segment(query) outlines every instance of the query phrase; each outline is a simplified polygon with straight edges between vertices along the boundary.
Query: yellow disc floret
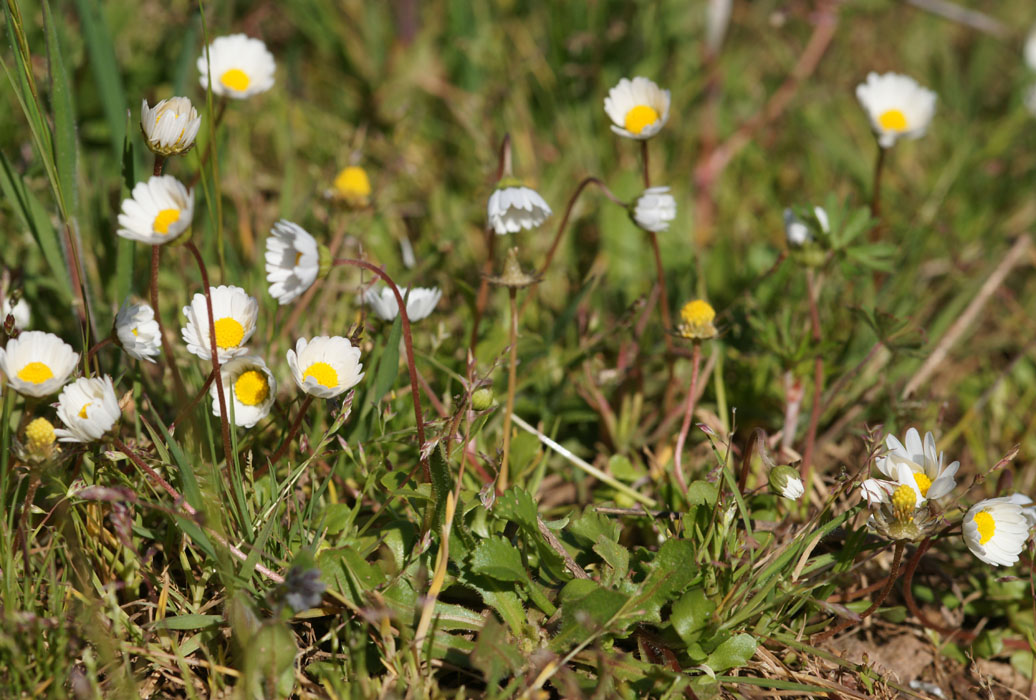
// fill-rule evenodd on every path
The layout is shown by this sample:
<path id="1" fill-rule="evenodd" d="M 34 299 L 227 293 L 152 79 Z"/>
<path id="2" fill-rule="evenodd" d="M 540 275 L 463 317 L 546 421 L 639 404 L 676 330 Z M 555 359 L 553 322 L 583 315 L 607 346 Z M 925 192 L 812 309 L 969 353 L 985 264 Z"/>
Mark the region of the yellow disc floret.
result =
<path id="1" fill-rule="evenodd" d="M 303 375 L 303 383 L 308 378 L 312 378 L 319 384 L 328 388 L 336 388 L 338 385 L 338 378 L 337 373 L 329 364 L 322 362 L 316 362 L 309 365 Z"/>
<path id="2" fill-rule="evenodd" d="M 903 112 L 897 109 L 891 109 L 882 113 L 878 119 L 879 124 L 884 130 L 900 132 L 906 131 L 908 127 L 908 123 L 906 117 Z"/>
<path id="3" fill-rule="evenodd" d="M 262 404 L 269 395 L 270 388 L 267 378 L 264 373 L 258 370 L 248 370 L 240 375 L 234 385 L 234 392 L 238 401 L 249 406 L 256 406 Z"/>
<path id="4" fill-rule="evenodd" d="M 90 405 L 92 405 L 92 402 L 88 402 L 83 405 L 78 413 L 79 418 L 83 419 L 87 419 L 87 410 Z"/>
<path id="5" fill-rule="evenodd" d="M 712 306 L 706 301 L 699 299 L 686 303 L 681 311 L 681 318 L 682 322 L 678 330 L 679 334 L 686 338 L 697 340 L 712 338 L 716 335 L 716 329 L 713 324 L 716 314 Z"/>
<path id="6" fill-rule="evenodd" d="M 891 497 L 891 501 L 896 518 L 901 522 L 907 522 L 912 521 L 917 502 L 916 493 L 910 485 L 902 484 L 893 493 Z"/>
<path id="7" fill-rule="evenodd" d="M 237 68 L 233 68 L 223 73 L 220 79 L 220 81 L 226 88 L 240 92 L 246 91 L 250 83 L 250 79 L 245 72 Z"/>
<path id="8" fill-rule="evenodd" d="M 161 210 L 156 216 L 152 225 L 155 232 L 163 235 L 168 234 L 170 226 L 175 223 L 180 219 L 180 210 L 174 208 Z"/>
<path id="9" fill-rule="evenodd" d="M 228 317 L 216 319 L 214 324 L 217 346 L 221 349 L 226 349 L 238 347 L 244 338 L 244 326 L 234 318 Z"/>
<path id="10" fill-rule="evenodd" d="M 658 121 L 660 117 L 659 113 L 652 107 L 645 105 L 637 105 L 627 112 L 624 119 L 624 125 L 626 130 L 634 134 L 640 134 L 645 128 Z"/>
<path id="11" fill-rule="evenodd" d="M 923 497 L 927 497 L 927 494 L 932 483 L 932 480 L 923 472 L 914 472 L 914 478 L 920 492 Z"/>
<path id="12" fill-rule="evenodd" d="M 977 513 L 974 517 L 974 521 L 978 529 L 979 537 L 979 541 L 981 545 L 987 544 L 994 534 L 996 529 L 995 520 L 991 514 L 984 510 Z"/>
<path id="13" fill-rule="evenodd" d="M 41 384 L 54 377 L 53 372 L 50 367 L 41 362 L 35 361 L 27 364 L 17 372 L 17 376 L 20 380 L 34 384 Z"/>
<path id="14" fill-rule="evenodd" d="M 26 444 L 30 452 L 37 454 L 41 454 L 49 451 L 54 445 L 56 438 L 54 427 L 47 419 L 41 417 L 34 419 L 28 423 L 25 429 L 25 434 Z"/>
<path id="15" fill-rule="evenodd" d="M 333 186 L 337 196 L 354 206 L 363 206 L 367 204 L 372 190 L 369 178 L 365 170 L 358 166 L 348 166 L 339 172 L 334 181 Z"/>

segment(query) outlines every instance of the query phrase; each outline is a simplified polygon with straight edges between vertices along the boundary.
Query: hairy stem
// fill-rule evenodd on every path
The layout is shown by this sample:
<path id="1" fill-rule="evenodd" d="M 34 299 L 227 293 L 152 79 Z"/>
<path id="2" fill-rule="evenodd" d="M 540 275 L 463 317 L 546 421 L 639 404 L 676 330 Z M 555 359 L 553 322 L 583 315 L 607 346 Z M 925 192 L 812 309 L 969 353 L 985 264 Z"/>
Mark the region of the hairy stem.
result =
<path id="1" fill-rule="evenodd" d="M 500 471 L 497 482 L 497 486 L 500 491 L 506 491 L 508 484 L 509 453 L 511 438 L 511 425 L 513 412 L 516 381 L 517 344 L 518 313 L 517 300 L 517 289 L 510 286 L 509 291 L 510 325 L 510 344 L 507 400 L 504 418 L 503 453 Z"/>
<path id="2" fill-rule="evenodd" d="M 685 496 L 688 490 L 682 466 L 682 452 L 689 430 L 695 406 L 695 397 L 696 397 L 701 355 L 701 342 L 695 341 L 693 346 L 692 365 L 692 371 L 681 429 L 678 436 L 674 454 L 674 472 L 678 485 Z"/>

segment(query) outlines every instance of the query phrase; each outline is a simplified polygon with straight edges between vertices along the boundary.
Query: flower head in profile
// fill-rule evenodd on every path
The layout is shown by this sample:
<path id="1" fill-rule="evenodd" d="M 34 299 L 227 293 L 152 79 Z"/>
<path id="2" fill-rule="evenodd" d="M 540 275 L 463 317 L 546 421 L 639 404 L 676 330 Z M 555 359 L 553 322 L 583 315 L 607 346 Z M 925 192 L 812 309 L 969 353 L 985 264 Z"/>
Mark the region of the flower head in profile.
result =
<path id="1" fill-rule="evenodd" d="M 67 428 L 54 430 L 60 442 L 76 442 L 87 443 L 99 440 L 112 429 L 121 416 L 121 411 L 111 377 L 105 376 L 91 378 L 81 377 L 64 388 L 58 398 L 58 416 Z"/>
<path id="2" fill-rule="evenodd" d="M 262 41 L 243 34 L 235 34 L 216 38 L 195 62 L 200 75 L 201 88 L 209 88 L 209 77 L 211 68 L 213 94 L 236 99 L 243 99 L 268 91 L 274 84 L 275 60 Z"/>
<path id="3" fill-rule="evenodd" d="M 414 322 L 424 319 L 434 310 L 442 295 L 441 290 L 437 288 L 410 288 L 408 293 L 408 289 L 404 287 L 399 287 L 399 292 L 406 302 L 407 316 L 410 322 Z M 371 308 L 378 317 L 386 321 L 393 321 L 399 313 L 399 307 L 393 290 L 385 284 L 365 291 L 363 299 Z"/>
<path id="4" fill-rule="evenodd" d="M 551 214 L 552 210 L 540 194 L 530 188 L 511 178 L 506 178 L 500 182 L 488 201 L 487 212 L 489 223 L 498 235 L 533 229 L 541 225 Z"/>
<path id="5" fill-rule="evenodd" d="M 201 124 L 201 118 L 189 99 L 185 97 L 173 97 L 157 103 L 154 108 L 150 108 L 146 99 L 142 101 L 141 112 L 141 128 L 148 146 L 152 152 L 164 156 L 184 154 L 192 148 Z"/>
<path id="6" fill-rule="evenodd" d="M 189 190 L 173 176 L 152 176 L 148 181 L 136 183 L 130 198 L 124 199 L 118 219 L 119 227 L 116 233 L 122 237 L 153 245 L 161 245 L 175 240 L 190 227 L 193 216 L 194 201 L 193 190 Z"/>
<path id="7" fill-rule="evenodd" d="M 790 247 L 797 248 L 816 240 L 811 224 L 800 219 L 790 208 L 786 208 L 783 214 L 787 241 Z M 830 232 L 829 220 L 826 210 L 819 206 L 815 206 L 812 211 L 821 232 L 826 233 Z"/>
<path id="8" fill-rule="evenodd" d="M 305 292 L 321 274 L 322 252 L 315 238 L 297 224 L 286 220 L 280 220 L 274 224 L 270 235 L 266 240 L 266 264 L 267 280 L 270 284 L 269 292 L 281 305 L 289 303 Z M 329 254 L 326 254 L 327 261 L 329 265 Z"/>
<path id="9" fill-rule="evenodd" d="M 249 352 L 245 345 L 255 332 L 258 313 L 258 301 L 239 287 L 233 286 L 210 287 L 218 358 L 221 363 Z M 209 320 L 205 295 L 196 292 L 190 305 L 183 308 L 185 323 L 181 330 L 182 337 L 187 346 L 189 352 L 203 359 L 211 359 Z"/>
<path id="10" fill-rule="evenodd" d="M 1030 497 L 1017 493 L 1010 496 L 983 500 L 970 508 L 963 519 L 962 528 L 964 539 L 969 549 L 982 561 L 993 566 L 1010 566 L 1018 561 L 1019 555 L 1036 523 L 1036 509 Z"/>
<path id="11" fill-rule="evenodd" d="M 699 299 L 686 303 L 681 310 L 681 322 L 677 330 L 677 334 L 684 338 L 697 341 L 713 338 L 717 333 L 714 323 L 716 313 L 712 306 L 706 301 Z"/>
<path id="12" fill-rule="evenodd" d="M 924 134 L 934 114 L 937 97 L 935 93 L 917 83 L 913 78 L 893 73 L 879 74 L 871 72 L 864 83 L 857 86 L 856 93 L 858 100 L 868 115 L 873 130 L 882 148 L 890 148 L 899 138 L 916 139 Z"/>
<path id="13" fill-rule="evenodd" d="M 872 503 L 880 503 L 900 485 L 907 484 L 916 490 L 919 507 L 927 500 L 936 500 L 949 494 L 956 485 L 955 476 L 959 466 L 958 460 L 944 466 L 944 454 L 937 451 L 933 433 L 927 432 L 923 441 L 915 428 L 910 428 L 906 434 L 905 445 L 890 433 L 886 438 L 887 452 L 875 460 L 876 468 L 889 480 L 869 479 L 862 485 L 862 497 Z"/>
<path id="14" fill-rule="evenodd" d="M 320 336 L 310 339 L 300 338 L 296 343 L 296 348 L 287 350 L 287 361 L 296 384 L 304 392 L 315 397 L 328 399 L 339 395 L 358 384 L 364 375 L 360 361 L 360 349 L 352 345 L 348 339 L 337 336 Z"/>
<path id="15" fill-rule="evenodd" d="M 21 394 L 38 398 L 52 394 L 64 385 L 75 368 L 80 355 L 73 351 L 72 347 L 56 335 L 40 331 L 27 331 L 8 342 L 6 348 L 0 348 L 0 368 L 6 376 L 10 387 Z"/>
<path id="16" fill-rule="evenodd" d="M 785 498 L 792 500 L 798 500 L 804 493 L 804 487 L 797 470 L 787 465 L 779 465 L 770 470 L 768 480 L 772 492 Z"/>
<path id="17" fill-rule="evenodd" d="M 661 89 L 650 79 L 643 77 L 635 77 L 632 81 L 623 77 L 616 86 L 612 88 L 604 101 L 605 111 L 613 123 L 611 128 L 614 133 L 627 138 L 642 140 L 650 138 L 659 132 L 668 120 L 670 107 L 670 91 Z"/>
<path id="18" fill-rule="evenodd" d="M 254 355 L 244 355 L 232 359 L 220 367 L 225 400 L 236 426 L 250 428 L 269 414 L 275 399 L 277 383 L 262 358 Z M 221 416 L 218 388 L 214 381 L 210 389 L 213 416 Z"/>
<path id="19" fill-rule="evenodd" d="M 14 329 L 23 330 L 29 326 L 31 318 L 31 311 L 29 305 L 23 296 L 21 297 L 12 305 L 10 296 L 5 295 L 2 306 L 0 322 L 0 326 L 4 325 L 8 316 L 13 316 L 14 324 Z"/>
<path id="20" fill-rule="evenodd" d="M 632 215 L 635 223 L 641 228 L 647 231 L 656 233 L 668 230 L 670 221 L 675 218 L 677 207 L 675 198 L 669 193 L 670 187 L 660 186 L 646 189 L 635 202 L 632 209 Z"/>
<path id="21" fill-rule="evenodd" d="M 369 205 L 371 200 L 372 186 L 366 170 L 362 167 L 353 165 L 345 167 L 338 173 L 333 182 L 333 189 L 328 192 L 329 196 L 340 201 L 353 208 L 363 208 Z"/>
<path id="22" fill-rule="evenodd" d="M 149 362 L 153 362 L 160 352 L 161 342 L 160 330 L 152 308 L 147 303 L 136 303 L 128 299 L 123 302 L 116 316 L 114 324 L 115 334 L 119 344 L 127 354 L 135 359 Z"/>

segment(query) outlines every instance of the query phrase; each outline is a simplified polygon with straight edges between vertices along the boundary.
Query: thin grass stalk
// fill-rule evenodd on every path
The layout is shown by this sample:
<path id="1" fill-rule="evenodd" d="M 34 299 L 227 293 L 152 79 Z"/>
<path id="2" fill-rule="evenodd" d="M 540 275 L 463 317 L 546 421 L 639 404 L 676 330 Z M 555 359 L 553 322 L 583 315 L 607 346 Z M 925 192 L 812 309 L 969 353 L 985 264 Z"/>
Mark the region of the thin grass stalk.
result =
<path id="1" fill-rule="evenodd" d="M 518 310 L 517 303 L 517 289 L 509 286 L 510 332 L 510 343 L 507 398 L 504 419 L 503 452 L 500 470 L 497 481 L 497 486 L 500 491 L 506 491 L 508 485 L 509 471 L 509 454 L 511 438 L 511 425 L 513 413 L 516 382 Z"/>

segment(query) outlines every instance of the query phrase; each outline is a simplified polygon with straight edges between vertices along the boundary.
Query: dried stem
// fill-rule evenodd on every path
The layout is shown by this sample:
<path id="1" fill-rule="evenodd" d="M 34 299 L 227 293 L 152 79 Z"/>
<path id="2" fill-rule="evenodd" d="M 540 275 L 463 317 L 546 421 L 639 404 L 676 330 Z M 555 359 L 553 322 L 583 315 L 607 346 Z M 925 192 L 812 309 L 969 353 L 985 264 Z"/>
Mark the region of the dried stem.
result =
<path id="1" fill-rule="evenodd" d="M 510 330 L 510 344 L 507 400 L 504 418 L 503 453 L 500 471 L 497 481 L 497 487 L 501 492 L 507 490 L 508 482 L 509 453 L 511 438 L 511 425 L 513 413 L 516 382 L 518 311 L 517 302 L 517 289 L 509 286 Z"/>
<path id="2" fill-rule="evenodd" d="M 300 407 L 296 417 L 291 426 L 287 435 L 270 460 L 270 464 L 276 464 L 281 457 L 287 452 L 301 425 L 303 418 L 313 401 L 313 396 L 307 394 L 305 399 Z"/>
<path id="3" fill-rule="evenodd" d="M 420 390 L 414 357 L 411 327 L 406 308 L 406 304 L 403 297 L 394 281 L 383 269 L 369 262 L 356 259 L 341 258 L 333 260 L 333 265 L 337 266 L 348 265 L 369 270 L 380 277 L 391 289 L 396 299 L 402 324 L 402 330 L 408 367 L 417 433 L 419 453 L 422 455 L 420 460 L 426 481 L 430 482 L 431 478 L 430 468 L 427 457 L 423 455 L 425 440 L 425 429 L 420 401 Z"/>
<path id="4" fill-rule="evenodd" d="M 822 405 L 823 373 L 823 359 L 820 347 L 822 339 L 814 270 L 809 267 L 806 271 L 807 288 L 810 312 L 812 339 L 816 347 L 816 353 L 814 363 L 814 383 L 810 419 L 800 471 L 806 489 L 811 488 L 813 468 L 812 461 L 818 426 Z"/>
<path id="5" fill-rule="evenodd" d="M 674 456 L 674 470 L 678 485 L 684 494 L 689 493 L 682 467 L 682 452 L 689 430 L 695 405 L 701 354 L 701 342 L 695 341 L 693 346 L 692 365 L 692 373 L 685 408 L 683 421 L 676 445 Z"/>
<path id="6" fill-rule="evenodd" d="M 814 645 L 862 621 L 874 613 L 886 599 L 894 585 L 901 562 L 904 549 L 904 541 L 896 541 L 894 547 L 893 562 L 885 585 L 874 600 L 869 608 L 860 614 L 859 620 L 846 620 L 816 635 L 811 639 Z"/>

